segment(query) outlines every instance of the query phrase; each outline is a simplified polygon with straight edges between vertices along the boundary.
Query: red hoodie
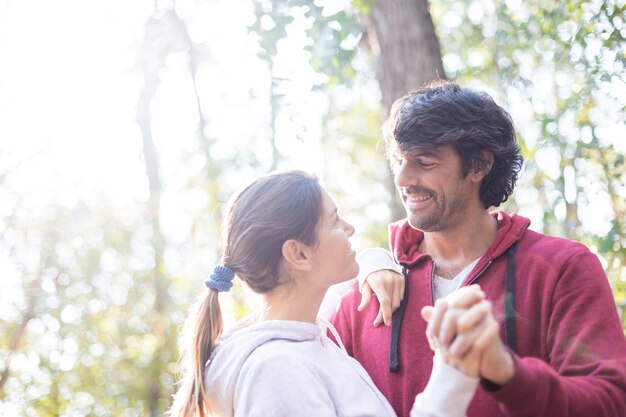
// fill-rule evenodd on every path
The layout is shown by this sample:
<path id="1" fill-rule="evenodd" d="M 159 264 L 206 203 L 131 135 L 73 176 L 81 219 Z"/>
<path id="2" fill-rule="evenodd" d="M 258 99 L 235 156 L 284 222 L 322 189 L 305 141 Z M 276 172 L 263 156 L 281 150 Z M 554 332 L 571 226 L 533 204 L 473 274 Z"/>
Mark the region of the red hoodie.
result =
<path id="1" fill-rule="evenodd" d="M 463 285 L 478 283 L 493 304 L 504 337 L 504 279 L 507 263 L 507 250 L 516 242 L 515 316 L 517 348 L 513 356 L 516 368 L 515 377 L 504 386 L 498 389 L 483 381 L 468 409 L 468 417 L 522 416 L 535 417 L 626 417 L 626 338 L 622 329 L 607 278 L 598 259 L 582 244 L 537 233 L 527 229 L 530 223 L 529 219 L 497 211 L 492 214 L 498 219 L 498 230 L 495 240 L 470 273 Z M 338 310 L 331 320 L 336 327 L 349 354 L 359 360 L 399 415 L 408 417 L 416 395 L 424 389 L 431 371 L 432 354 L 425 337 L 426 324 L 420 317 L 421 307 L 433 304 L 432 286 L 433 262 L 429 255 L 418 252 L 418 244 L 423 238 L 423 233 L 413 228 L 404 220 L 390 226 L 390 244 L 395 260 L 408 271 L 408 300 L 399 333 L 398 351 L 399 371 L 389 371 L 391 326 L 372 327 L 379 305 L 375 296 L 367 310 L 359 314 L 360 293 L 356 285 L 345 295 Z"/>

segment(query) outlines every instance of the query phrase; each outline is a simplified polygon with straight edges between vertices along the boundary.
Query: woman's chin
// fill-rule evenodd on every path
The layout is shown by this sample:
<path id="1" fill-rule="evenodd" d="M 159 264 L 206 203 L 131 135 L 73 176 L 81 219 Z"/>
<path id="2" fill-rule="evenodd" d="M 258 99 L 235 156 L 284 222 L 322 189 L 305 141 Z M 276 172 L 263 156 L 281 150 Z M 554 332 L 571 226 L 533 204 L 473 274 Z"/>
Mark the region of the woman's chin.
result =
<path id="1" fill-rule="evenodd" d="M 352 273 L 349 279 L 356 278 L 360 270 L 360 268 L 358 264 L 354 259 L 353 261 L 353 265 L 351 269 Z"/>

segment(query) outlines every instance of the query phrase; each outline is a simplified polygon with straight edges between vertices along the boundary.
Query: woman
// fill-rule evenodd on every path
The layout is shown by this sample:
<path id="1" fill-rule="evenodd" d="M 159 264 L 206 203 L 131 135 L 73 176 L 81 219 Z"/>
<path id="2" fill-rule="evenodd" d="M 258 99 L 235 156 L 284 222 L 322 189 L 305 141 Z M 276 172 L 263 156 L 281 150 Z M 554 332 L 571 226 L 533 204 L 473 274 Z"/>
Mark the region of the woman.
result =
<path id="1" fill-rule="evenodd" d="M 298 170 L 261 176 L 232 198 L 224 218 L 222 264 L 217 266 L 205 284 L 209 289 L 198 301 L 186 325 L 193 335 L 185 352 L 186 373 L 168 415 L 179 417 L 206 416 L 395 416 L 393 410 L 362 367 L 326 336 L 327 331 L 316 323 L 318 309 L 328 287 L 356 276 L 359 269 L 349 240 L 355 229 L 338 215 L 334 202 L 313 176 Z M 411 416 L 463 416 L 479 378 L 467 376 L 448 365 L 436 362 L 429 386 L 418 398 Z M 219 292 L 230 290 L 235 274 L 262 298 L 263 307 L 259 313 L 222 335 L 222 321 L 218 299 Z"/>

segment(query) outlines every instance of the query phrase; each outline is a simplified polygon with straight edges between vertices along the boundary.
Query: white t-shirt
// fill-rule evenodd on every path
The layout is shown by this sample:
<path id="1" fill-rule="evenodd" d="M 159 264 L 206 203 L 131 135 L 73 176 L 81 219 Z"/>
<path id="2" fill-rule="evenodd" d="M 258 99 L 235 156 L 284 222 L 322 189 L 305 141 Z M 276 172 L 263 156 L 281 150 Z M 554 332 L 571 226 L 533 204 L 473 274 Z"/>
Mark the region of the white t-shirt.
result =
<path id="1" fill-rule="evenodd" d="M 440 276 L 434 274 L 433 287 L 433 294 L 434 300 L 444 297 L 451 293 L 460 287 L 471 271 L 480 259 L 480 257 L 465 267 L 457 276 L 451 279 L 447 279 Z"/>

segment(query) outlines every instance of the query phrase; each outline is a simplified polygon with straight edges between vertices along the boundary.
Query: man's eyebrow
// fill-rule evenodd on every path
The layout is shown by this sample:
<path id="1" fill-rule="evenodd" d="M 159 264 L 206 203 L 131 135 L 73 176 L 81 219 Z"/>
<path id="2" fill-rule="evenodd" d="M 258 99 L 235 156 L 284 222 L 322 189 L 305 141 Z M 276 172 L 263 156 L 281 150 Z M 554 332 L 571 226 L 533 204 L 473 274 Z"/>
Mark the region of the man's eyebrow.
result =
<path id="1" fill-rule="evenodd" d="M 406 157 L 412 158 L 427 157 L 433 157 L 437 158 L 441 156 L 441 153 L 435 148 L 424 148 L 422 149 L 414 149 L 407 152 L 403 152 L 402 154 Z"/>

